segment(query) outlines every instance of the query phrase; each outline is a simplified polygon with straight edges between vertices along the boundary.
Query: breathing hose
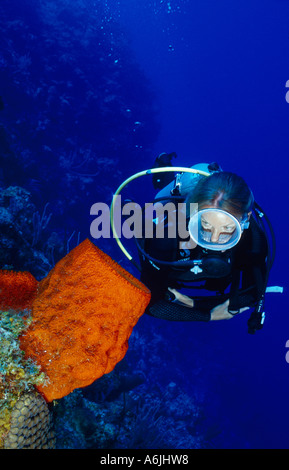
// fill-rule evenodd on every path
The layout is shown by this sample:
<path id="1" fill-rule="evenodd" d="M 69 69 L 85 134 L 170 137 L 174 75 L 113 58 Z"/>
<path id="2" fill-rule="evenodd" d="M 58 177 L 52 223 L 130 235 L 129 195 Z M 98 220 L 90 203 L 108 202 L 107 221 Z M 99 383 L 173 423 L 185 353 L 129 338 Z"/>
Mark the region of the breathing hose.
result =
<path id="1" fill-rule="evenodd" d="M 128 185 L 132 181 L 140 177 L 157 173 L 170 172 L 192 173 L 199 174 L 203 176 L 210 176 L 210 173 L 204 171 L 191 168 L 183 167 L 164 167 L 160 168 L 155 168 L 141 171 L 131 176 L 124 181 L 118 188 L 113 196 L 113 197 L 110 209 L 110 221 L 113 235 L 118 245 L 127 258 L 131 261 L 133 261 L 133 257 L 130 254 L 126 249 L 120 240 L 115 227 L 114 220 L 114 211 L 117 198 L 120 194 L 124 187 Z"/>

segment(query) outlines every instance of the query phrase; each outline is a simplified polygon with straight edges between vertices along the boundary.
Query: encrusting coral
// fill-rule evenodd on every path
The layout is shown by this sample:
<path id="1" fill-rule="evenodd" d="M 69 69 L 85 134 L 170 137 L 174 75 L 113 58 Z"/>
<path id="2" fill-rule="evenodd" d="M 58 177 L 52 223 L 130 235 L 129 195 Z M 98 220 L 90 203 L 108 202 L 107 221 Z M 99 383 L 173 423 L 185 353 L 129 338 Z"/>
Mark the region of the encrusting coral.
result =
<path id="1" fill-rule="evenodd" d="M 20 346 L 25 352 L 26 356 L 32 358 L 50 380 L 36 387 L 49 402 L 69 394 L 75 389 L 89 385 L 104 374 L 109 373 L 124 356 L 128 348 L 128 340 L 135 325 L 150 301 L 150 291 L 139 281 L 88 240 L 85 240 L 61 260 L 39 284 L 37 298 L 33 301 L 32 321 L 28 328 L 20 337 Z"/>
<path id="2" fill-rule="evenodd" d="M 4 312 L 0 312 L 0 333 L 1 337 L 0 346 L 0 448 L 10 448 L 10 443 L 14 447 L 21 448 L 27 444 L 27 440 L 30 435 L 27 426 L 29 422 L 30 418 L 25 411 L 24 404 L 22 409 L 23 397 L 31 403 L 37 401 L 39 406 L 39 401 L 41 397 L 37 400 L 34 386 L 45 381 L 45 375 L 40 371 L 40 367 L 35 364 L 30 358 L 25 359 L 23 351 L 19 347 L 18 335 L 29 325 L 31 318 L 28 311 L 21 312 L 13 310 Z M 42 426 L 40 421 L 37 425 L 37 436 L 36 433 L 36 428 L 32 431 L 36 439 L 42 442 Z M 18 429 L 20 434 L 26 437 L 25 442 L 18 442 L 16 429 Z M 13 412 L 16 406 L 17 413 Z M 34 422 L 38 420 L 35 417 Z"/>

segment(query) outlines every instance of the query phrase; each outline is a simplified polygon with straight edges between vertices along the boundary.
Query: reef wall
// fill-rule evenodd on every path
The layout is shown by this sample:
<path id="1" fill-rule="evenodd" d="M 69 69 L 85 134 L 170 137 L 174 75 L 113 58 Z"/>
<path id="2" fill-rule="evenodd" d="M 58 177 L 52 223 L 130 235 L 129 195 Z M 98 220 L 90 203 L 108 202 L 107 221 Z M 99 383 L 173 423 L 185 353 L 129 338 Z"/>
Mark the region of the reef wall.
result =
<path id="1" fill-rule="evenodd" d="M 50 223 L 50 228 L 62 226 L 67 240 L 74 230 L 83 232 L 88 230 L 89 208 L 96 201 L 110 202 L 113 190 L 118 186 L 123 174 L 127 175 L 145 165 L 144 161 L 152 159 L 152 147 L 158 134 L 156 97 L 150 84 L 134 59 L 126 36 L 117 23 L 104 1 L 76 0 L 72 4 L 67 0 L 23 0 L 20 6 L 18 0 L 2 0 L 0 22 L 0 76 L 2 95 L 0 102 L 0 184 L 5 187 L 10 185 L 23 187 L 30 192 L 40 213 L 49 201 L 49 211 L 54 213 Z"/>

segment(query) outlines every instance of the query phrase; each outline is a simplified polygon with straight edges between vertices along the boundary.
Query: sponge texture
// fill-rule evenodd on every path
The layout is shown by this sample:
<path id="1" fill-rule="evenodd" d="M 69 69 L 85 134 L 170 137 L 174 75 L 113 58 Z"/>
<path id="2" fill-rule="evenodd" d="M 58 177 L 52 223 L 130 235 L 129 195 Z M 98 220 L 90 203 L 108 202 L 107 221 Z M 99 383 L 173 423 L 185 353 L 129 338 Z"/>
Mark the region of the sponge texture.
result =
<path id="1" fill-rule="evenodd" d="M 150 291 L 137 279 L 125 270 L 87 239 L 57 263 L 51 272 L 39 284 L 37 296 L 33 303 L 31 325 L 20 338 L 20 345 L 28 357 L 34 359 L 48 378 L 47 383 L 36 386 L 48 402 L 69 394 L 76 388 L 87 386 L 104 374 L 109 373 L 124 356 L 128 348 L 128 340 L 135 325 L 145 310 L 150 300 Z"/>

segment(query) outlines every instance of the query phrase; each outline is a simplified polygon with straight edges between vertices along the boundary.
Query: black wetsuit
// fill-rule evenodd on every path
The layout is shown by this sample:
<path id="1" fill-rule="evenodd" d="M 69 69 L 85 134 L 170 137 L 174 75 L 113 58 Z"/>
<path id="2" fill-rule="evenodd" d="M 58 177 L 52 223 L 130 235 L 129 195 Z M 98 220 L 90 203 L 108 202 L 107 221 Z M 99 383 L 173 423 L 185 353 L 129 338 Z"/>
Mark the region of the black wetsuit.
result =
<path id="1" fill-rule="evenodd" d="M 264 233 L 259 227 L 256 221 L 252 218 L 248 229 L 244 231 L 238 244 L 233 248 L 224 252 L 224 254 L 209 252 L 199 247 L 187 251 L 179 250 L 179 238 L 145 239 L 144 244 L 145 251 L 153 258 L 165 261 L 175 261 L 187 258 L 193 260 L 206 258 L 206 254 L 223 257 L 228 268 L 226 273 L 218 271 L 216 263 L 216 270 L 212 269 L 209 277 L 204 276 L 204 272 L 197 275 L 190 271 L 190 267 L 171 267 L 152 262 L 140 255 L 142 271 L 141 280 L 151 291 L 152 297 L 146 313 L 159 318 L 176 321 L 210 321 L 210 310 L 230 298 L 229 310 L 234 311 L 246 306 L 255 307 L 264 286 L 266 271 L 267 242 Z M 190 308 L 168 299 L 168 287 L 179 289 L 185 288 L 184 294 L 194 299 L 194 307 Z M 207 258 L 208 263 L 213 265 L 214 261 Z"/>

